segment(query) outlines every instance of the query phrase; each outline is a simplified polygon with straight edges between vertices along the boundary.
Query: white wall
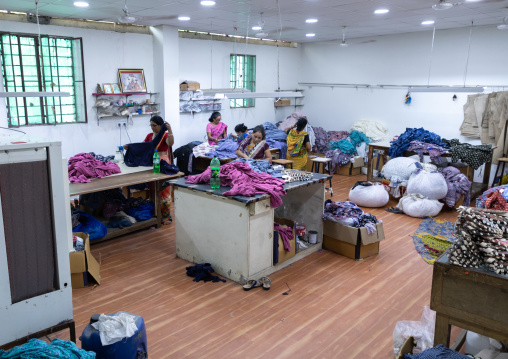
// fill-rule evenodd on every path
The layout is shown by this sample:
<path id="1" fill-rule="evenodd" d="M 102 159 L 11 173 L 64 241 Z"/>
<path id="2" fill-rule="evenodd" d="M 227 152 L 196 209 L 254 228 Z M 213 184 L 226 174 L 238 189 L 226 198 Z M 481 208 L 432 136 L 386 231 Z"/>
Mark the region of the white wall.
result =
<path id="1" fill-rule="evenodd" d="M 457 93 L 458 101 L 452 101 L 453 93 L 412 93 L 412 102 L 409 106 L 404 104 L 406 89 L 377 89 L 329 88 L 315 86 L 305 91 L 304 109 L 312 123 L 321 126 L 327 130 L 348 130 L 356 120 L 376 120 L 385 124 L 391 136 L 404 132 L 406 127 L 423 127 L 446 138 L 459 138 L 463 141 L 476 142 L 459 136 L 459 128 L 463 119 L 463 106 L 467 99 L 467 93 Z M 375 37 L 376 42 L 340 48 L 337 42 L 306 43 L 302 45 L 302 54 L 298 79 L 300 82 L 415 85 L 426 85 L 428 80 L 432 31 Z M 508 70 L 506 66 L 508 33 L 490 28 L 474 28 L 472 37 L 466 85 L 508 85 Z M 470 28 L 436 31 L 430 78 L 430 85 L 463 85 Z"/>
<path id="2" fill-rule="evenodd" d="M 180 38 L 180 74 L 181 80 L 191 80 L 199 82 L 202 89 L 219 88 L 230 88 L 230 76 L 229 71 L 230 55 L 234 53 L 256 56 L 256 92 L 271 92 L 277 89 L 277 49 L 273 46 L 247 44 L 243 41 L 239 41 L 235 46 L 234 42 L 226 42 Z M 244 122 L 249 128 L 267 121 L 275 122 L 283 119 L 294 111 L 296 107 L 274 108 L 273 99 L 268 98 L 256 99 L 255 108 L 243 109 L 229 109 L 229 101 L 222 101 L 222 119 L 228 126 L 228 133 L 234 130 L 235 125 Z M 194 114 L 180 113 L 180 138 L 174 140 L 180 144 L 185 144 L 194 140 L 204 140 L 208 119 L 212 112 L 208 111 Z M 300 56 L 300 48 L 281 48 L 279 50 L 280 72 L 280 86 L 281 90 L 297 89 L 297 82 L 298 60 Z"/>
<path id="3" fill-rule="evenodd" d="M 153 91 L 154 87 L 153 54 L 152 35 L 123 33 L 46 25 L 41 25 L 41 34 L 59 35 L 83 38 L 84 65 L 88 124 L 70 124 L 50 126 L 32 126 L 20 128 L 29 135 L 62 141 L 62 155 L 67 158 L 81 152 L 93 152 L 103 154 L 114 154 L 115 148 L 120 143 L 120 131 L 117 126 L 117 121 L 123 118 L 102 119 L 98 126 L 94 104 L 96 98 L 90 94 L 96 92 L 96 83 L 117 83 L 117 68 L 139 68 L 144 69 L 147 87 L 149 91 Z M 127 127 L 132 141 L 142 141 L 149 131 L 149 116 L 141 116 L 133 119 L 133 123 Z M 30 24 L 6 21 L 0 21 L 0 28 L 5 31 L 36 34 L 38 27 L 34 24 Z M 0 99 L 0 126 L 7 127 L 7 122 L 4 99 Z M 129 143 L 125 130 L 122 131 L 122 143 Z"/>

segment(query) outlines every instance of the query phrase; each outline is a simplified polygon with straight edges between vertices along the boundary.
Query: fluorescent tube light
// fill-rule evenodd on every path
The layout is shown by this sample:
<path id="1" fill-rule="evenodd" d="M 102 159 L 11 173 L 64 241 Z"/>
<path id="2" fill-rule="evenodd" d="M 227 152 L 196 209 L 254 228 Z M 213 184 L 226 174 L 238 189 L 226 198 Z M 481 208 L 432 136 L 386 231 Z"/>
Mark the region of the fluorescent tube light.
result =
<path id="1" fill-rule="evenodd" d="M 439 86 L 430 86 L 428 87 L 410 87 L 409 91 L 412 92 L 460 92 L 475 93 L 479 93 L 484 92 L 484 87 L 461 87 Z"/>
<path id="2" fill-rule="evenodd" d="M 70 92 L 0 92 L 0 98 L 13 97 L 66 97 L 70 96 Z"/>

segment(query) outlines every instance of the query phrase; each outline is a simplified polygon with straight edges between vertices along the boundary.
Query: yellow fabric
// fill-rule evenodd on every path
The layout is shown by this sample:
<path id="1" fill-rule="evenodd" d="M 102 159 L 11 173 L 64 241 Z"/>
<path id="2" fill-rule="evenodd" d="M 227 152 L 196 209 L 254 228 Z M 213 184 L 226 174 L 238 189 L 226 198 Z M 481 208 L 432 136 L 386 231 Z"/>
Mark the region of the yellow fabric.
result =
<path id="1" fill-rule="evenodd" d="M 303 143 L 305 136 L 309 134 L 303 130 L 299 133 L 293 128 L 289 133 L 287 137 L 287 146 L 288 146 L 286 159 L 294 161 L 293 168 L 299 170 L 306 170 L 306 166 L 308 157 L 306 147 Z"/>

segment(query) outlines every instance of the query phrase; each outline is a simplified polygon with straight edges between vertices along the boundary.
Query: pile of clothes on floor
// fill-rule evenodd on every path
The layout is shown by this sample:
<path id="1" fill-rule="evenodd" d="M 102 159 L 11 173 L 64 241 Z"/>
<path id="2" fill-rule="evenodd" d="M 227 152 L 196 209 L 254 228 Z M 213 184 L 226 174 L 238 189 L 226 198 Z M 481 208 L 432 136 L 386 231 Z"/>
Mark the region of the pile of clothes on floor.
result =
<path id="1" fill-rule="evenodd" d="M 486 191 L 480 196 L 476 200 L 476 207 L 481 208 L 499 210 L 508 211 L 508 207 L 506 204 L 508 200 L 508 185 L 502 185 L 500 186 L 492 187 Z"/>
<path id="2" fill-rule="evenodd" d="M 376 224 L 378 223 L 382 223 L 382 221 L 377 219 L 374 215 L 363 213 L 365 212 L 352 201 L 334 202 L 330 199 L 325 202 L 324 209 L 323 220 L 330 220 L 351 227 L 365 227 L 369 235 L 377 231 Z"/>
<path id="3" fill-rule="evenodd" d="M 102 238 L 107 234 L 107 228 L 122 228 L 130 226 L 136 222 L 148 220 L 153 217 L 154 209 L 154 205 L 149 199 L 135 198 L 126 198 L 120 188 L 118 188 L 109 190 L 81 195 L 71 208 L 72 212 L 72 224 L 73 232 L 81 232 L 88 233 L 91 241 Z M 81 206 L 93 213 L 98 215 L 108 221 L 105 225 L 93 215 L 78 208 Z M 171 221 L 170 213 L 168 218 L 163 218 L 163 221 Z"/>

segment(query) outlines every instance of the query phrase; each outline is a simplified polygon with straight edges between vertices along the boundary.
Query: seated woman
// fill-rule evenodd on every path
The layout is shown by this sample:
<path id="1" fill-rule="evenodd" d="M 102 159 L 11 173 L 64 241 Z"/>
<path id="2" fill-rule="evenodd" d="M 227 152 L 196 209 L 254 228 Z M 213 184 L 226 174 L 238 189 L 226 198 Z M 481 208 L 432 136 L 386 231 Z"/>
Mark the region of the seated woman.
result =
<path id="1" fill-rule="evenodd" d="M 213 112 L 209 119 L 209 123 L 206 128 L 207 136 L 209 145 L 217 145 L 219 140 L 227 138 L 227 125 L 221 122 L 221 116 L 220 112 Z"/>
<path id="2" fill-rule="evenodd" d="M 304 130 L 307 125 L 307 120 L 304 118 L 300 118 L 295 125 L 291 128 L 286 129 L 285 132 L 288 133 L 287 142 L 288 149 L 287 150 L 287 159 L 290 159 L 294 161 L 293 168 L 300 170 L 306 170 L 307 159 L 308 157 L 306 152 L 311 151 L 311 145 L 308 133 L 304 131 Z"/>
<path id="3" fill-rule="evenodd" d="M 238 143 L 241 143 L 245 138 L 249 136 L 249 135 L 247 132 L 247 126 L 246 126 L 242 123 L 235 126 L 235 133 L 232 133 L 231 136 L 236 139 Z"/>
<path id="4" fill-rule="evenodd" d="M 266 135 L 263 126 L 259 125 L 254 128 L 252 135 L 247 137 L 240 143 L 236 152 L 237 156 L 241 158 L 259 160 L 268 160 L 271 164 L 272 160 L 272 156 L 268 145 L 265 140 Z"/>

